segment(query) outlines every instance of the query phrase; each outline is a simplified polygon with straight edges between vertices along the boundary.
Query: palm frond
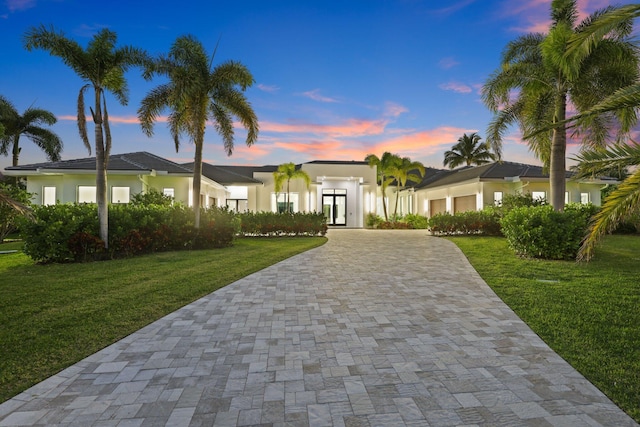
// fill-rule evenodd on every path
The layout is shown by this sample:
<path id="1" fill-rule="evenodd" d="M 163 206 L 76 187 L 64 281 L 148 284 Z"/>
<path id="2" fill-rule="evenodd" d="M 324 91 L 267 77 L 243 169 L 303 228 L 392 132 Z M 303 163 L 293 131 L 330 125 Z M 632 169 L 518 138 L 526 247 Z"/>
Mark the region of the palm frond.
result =
<path id="1" fill-rule="evenodd" d="M 572 159 L 578 163 L 576 167 L 577 177 L 582 178 L 590 177 L 599 175 L 611 169 L 623 169 L 630 166 L 640 165 L 640 144 L 632 141 L 626 144 L 616 144 L 605 149 L 595 149 L 582 151 Z"/>
<path id="2" fill-rule="evenodd" d="M 577 261 L 588 261 L 594 256 L 595 248 L 600 239 L 607 233 L 611 232 L 622 222 L 626 221 L 634 215 L 640 212 L 640 169 L 639 169 L 622 182 L 605 200 L 600 211 L 593 218 L 588 234 L 584 240 L 578 253 Z"/>

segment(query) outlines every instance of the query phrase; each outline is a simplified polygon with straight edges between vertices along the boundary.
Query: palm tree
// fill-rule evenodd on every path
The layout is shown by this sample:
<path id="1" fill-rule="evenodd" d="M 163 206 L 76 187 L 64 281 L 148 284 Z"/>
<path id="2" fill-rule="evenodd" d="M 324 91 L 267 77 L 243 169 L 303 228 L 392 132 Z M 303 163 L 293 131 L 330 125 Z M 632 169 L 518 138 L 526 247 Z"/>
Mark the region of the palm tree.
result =
<path id="1" fill-rule="evenodd" d="M 458 143 L 453 146 L 452 149 L 445 152 L 443 165 L 453 169 L 463 164 L 469 166 L 473 164 L 480 165 L 489 163 L 496 158 L 490 151 L 486 143 L 480 143 L 481 136 L 474 132 L 469 135 L 465 134 L 458 139 Z"/>
<path id="2" fill-rule="evenodd" d="M 365 161 L 369 164 L 370 167 L 376 167 L 377 173 L 377 183 L 381 186 L 383 210 L 385 218 L 385 221 L 388 221 L 388 213 L 386 203 L 386 190 L 393 179 L 388 176 L 388 172 L 390 168 L 400 161 L 400 157 L 389 152 L 384 152 L 382 156 L 379 158 L 374 154 L 369 154 L 365 157 Z"/>
<path id="3" fill-rule="evenodd" d="M 413 161 L 409 157 L 404 157 L 390 167 L 387 173 L 391 179 L 395 180 L 396 184 L 396 194 L 394 214 L 394 219 L 397 218 L 398 201 L 399 197 L 399 191 L 405 187 L 408 182 L 412 182 L 419 183 L 425 175 L 425 167 L 421 162 Z"/>
<path id="4" fill-rule="evenodd" d="M 602 236 L 614 230 L 620 223 L 631 219 L 636 215 L 640 214 L 640 168 L 636 168 L 635 172 L 630 175 L 609 194 L 605 199 L 601 209 L 592 220 L 588 234 L 583 243 L 578 254 L 578 260 L 590 260 L 594 254 L 595 247 Z M 601 174 L 605 171 L 613 169 L 621 170 L 627 167 L 640 165 L 640 144 L 633 142 L 627 144 L 617 144 L 605 150 L 599 149 L 585 150 L 575 158 L 579 163 L 577 168 L 579 177 L 587 177 Z"/>
<path id="5" fill-rule="evenodd" d="M 567 106 L 570 101 L 579 113 L 587 110 L 615 91 L 639 80 L 637 48 L 629 41 L 632 31 L 632 15 L 606 27 L 599 25 L 600 20 L 611 23 L 611 16 L 620 16 L 620 8 L 610 7 L 597 11 L 581 22 L 577 22 L 577 0 L 553 0 L 551 4 L 551 26 L 547 35 L 538 33 L 525 35 L 509 43 L 503 52 L 501 68 L 492 74 L 482 88 L 483 102 L 496 114 L 489 126 L 487 141 L 500 158 L 502 136 L 510 124 L 518 123 L 531 149 L 550 170 L 550 201 L 556 210 L 564 209 L 567 131 Z M 612 129 L 617 129 L 619 139 L 626 135 L 637 120 L 636 112 L 632 109 L 613 113 L 594 115 L 574 128 L 572 136 L 580 136 L 587 147 L 601 146 L 609 139 Z M 588 31 L 592 35 L 578 43 L 580 36 Z"/>
<path id="6" fill-rule="evenodd" d="M 228 61 L 213 67 L 212 62 L 216 52 L 209 58 L 202 44 L 191 35 L 178 37 L 170 49 L 168 55 L 160 57 L 148 66 L 144 76 L 148 79 L 155 75 L 168 77 L 168 81 L 152 90 L 142 101 L 138 114 L 143 131 L 149 136 L 153 136 L 153 126 L 159 114 L 166 108 L 171 110 L 168 120 L 169 127 L 177 152 L 180 145 L 180 135 L 186 132 L 195 146 L 195 153 L 193 173 L 193 206 L 195 213 L 195 226 L 199 228 L 200 216 L 200 198 L 202 163 L 205 130 L 208 119 L 212 121 L 215 129 L 222 137 L 227 155 L 231 156 L 234 146 L 234 130 L 233 117 L 237 117 L 242 125 L 247 131 L 246 143 L 249 147 L 257 140 L 259 127 L 257 117 L 243 92 L 254 83 L 253 76 L 245 66 L 235 61 Z"/>
<path id="7" fill-rule="evenodd" d="M 85 83 L 80 89 L 77 102 L 77 123 L 80 136 L 90 154 L 91 146 L 87 134 L 84 95 L 87 90 L 94 90 L 94 107 L 89 107 L 94 125 L 96 168 L 96 199 L 98 211 L 100 237 L 108 247 L 108 217 L 107 174 L 108 162 L 112 144 L 105 92 L 111 92 L 122 105 L 126 105 L 128 101 L 128 89 L 124 74 L 131 66 L 142 65 L 146 60 L 146 54 L 141 50 L 128 46 L 115 49 L 117 38 L 115 33 L 107 29 L 100 30 L 89 42 L 85 50 L 75 41 L 67 38 L 63 33 L 42 26 L 31 28 L 25 35 L 24 41 L 26 50 L 43 49 L 58 57 L 78 74 Z"/>
<path id="8" fill-rule="evenodd" d="M 286 204 L 285 204 L 287 212 L 292 212 L 292 206 L 290 206 L 290 181 L 293 179 L 304 179 L 307 189 L 310 186 L 311 180 L 308 174 L 304 171 L 300 169 L 296 169 L 296 165 L 291 162 L 289 163 L 281 164 L 273 174 L 275 183 L 275 189 L 276 195 L 282 188 L 286 180 Z"/>
<path id="9" fill-rule="evenodd" d="M 10 147 L 12 154 L 12 165 L 17 167 L 21 149 L 19 145 L 20 137 L 23 135 L 27 137 L 46 153 L 47 157 L 50 161 L 59 161 L 63 143 L 61 139 L 54 133 L 50 130 L 40 126 L 41 124 L 52 125 L 58 121 L 52 112 L 45 110 L 31 107 L 24 111 L 23 115 L 20 115 L 14 105 L 5 98 L 0 95 L 0 122 L 5 130 L 4 135 L 0 135 L 0 154 L 4 155 L 8 155 Z"/>

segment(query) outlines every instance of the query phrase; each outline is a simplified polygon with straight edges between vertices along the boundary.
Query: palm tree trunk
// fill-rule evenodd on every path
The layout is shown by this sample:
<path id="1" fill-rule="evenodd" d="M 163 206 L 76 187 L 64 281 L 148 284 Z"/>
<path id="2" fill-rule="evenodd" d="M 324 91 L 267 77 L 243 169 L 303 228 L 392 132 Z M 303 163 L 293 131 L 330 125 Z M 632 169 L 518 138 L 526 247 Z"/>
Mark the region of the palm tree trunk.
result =
<path id="1" fill-rule="evenodd" d="M 193 207 L 195 216 L 194 221 L 194 226 L 199 229 L 200 223 L 200 201 L 201 181 L 202 163 L 203 141 L 203 137 L 199 141 L 195 141 L 195 156 L 194 160 L 193 183 Z"/>
<path id="2" fill-rule="evenodd" d="M 104 243 L 106 249 L 108 247 L 108 209 L 107 186 L 107 169 L 106 167 L 107 161 L 105 153 L 105 147 L 103 135 L 103 120 L 101 108 L 101 99 L 102 93 L 100 88 L 95 88 L 95 112 L 93 116 L 95 136 L 96 164 L 96 200 L 98 211 L 99 230 L 100 236 Z"/>
<path id="3" fill-rule="evenodd" d="M 12 166 L 18 166 L 18 163 L 20 151 L 19 142 L 20 135 L 18 132 L 14 137 L 12 155 Z"/>
<path id="4" fill-rule="evenodd" d="M 566 126 L 562 125 L 554 129 L 551 143 L 550 162 L 550 203 L 556 211 L 560 211 L 564 210 L 566 185 Z M 561 122 L 565 120 L 566 116 L 566 92 L 561 92 L 556 99 L 556 122 Z"/>
<path id="5" fill-rule="evenodd" d="M 290 179 L 288 179 L 287 182 L 287 187 L 286 206 L 286 211 L 287 213 L 291 213 L 290 206 L 289 208 L 290 194 Z"/>
<path id="6" fill-rule="evenodd" d="M 399 186 L 396 186 L 396 195 L 395 202 L 394 215 L 393 217 L 394 223 L 397 219 L 397 213 L 399 197 Z"/>

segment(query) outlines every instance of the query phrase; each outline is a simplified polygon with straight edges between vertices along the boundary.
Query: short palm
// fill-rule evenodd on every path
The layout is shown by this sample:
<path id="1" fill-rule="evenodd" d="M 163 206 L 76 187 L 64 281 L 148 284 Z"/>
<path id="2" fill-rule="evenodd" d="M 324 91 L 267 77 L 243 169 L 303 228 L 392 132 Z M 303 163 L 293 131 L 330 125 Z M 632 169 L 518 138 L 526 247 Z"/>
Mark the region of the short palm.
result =
<path id="1" fill-rule="evenodd" d="M 376 167 L 377 173 L 377 182 L 381 189 L 382 195 L 382 204 L 385 221 L 388 221 L 388 212 L 386 202 L 386 191 L 390 183 L 393 182 L 393 178 L 389 178 L 389 170 L 395 165 L 400 162 L 400 156 L 385 151 L 379 159 L 375 154 L 368 154 L 365 159 L 370 167 Z"/>
<path id="2" fill-rule="evenodd" d="M 396 184 L 396 195 L 394 213 L 394 221 L 397 215 L 399 196 L 399 191 L 404 188 L 407 184 L 409 182 L 419 183 L 425 175 L 425 167 L 421 162 L 413 161 L 409 157 L 400 158 L 398 162 L 396 162 L 388 169 L 387 173 L 390 179 L 395 180 Z"/>
<path id="3" fill-rule="evenodd" d="M 488 146 L 484 143 L 480 142 L 481 138 L 476 132 L 469 135 L 465 134 L 458 139 L 458 143 L 453 146 L 452 149 L 445 152 L 443 165 L 453 169 L 461 165 L 480 165 L 488 163 L 495 160 L 495 156 L 491 153 Z"/>
<path id="4" fill-rule="evenodd" d="M 10 147 L 11 149 L 13 167 L 18 165 L 21 148 L 19 144 L 21 136 L 25 136 L 43 150 L 50 161 L 59 161 L 63 144 L 61 139 L 55 133 L 40 125 L 54 125 L 57 121 L 56 117 L 50 112 L 46 110 L 35 108 L 29 108 L 21 115 L 11 102 L 0 95 L 0 122 L 3 126 L 4 131 L 4 135 L 0 135 L 0 154 L 8 156 Z"/>
<path id="5" fill-rule="evenodd" d="M 275 192 L 277 193 L 281 191 L 286 181 L 286 200 L 285 204 L 287 212 L 292 212 L 292 206 L 290 206 L 290 182 L 294 179 L 303 179 L 308 189 L 311 182 L 311 179 L 307 173 L 301 169 L 297 169 L 294 163 L 290 162 L 278 166 L 277 170 L 273 173 L 275 185 Z"/>
<path id="6" fill-rule="evenodd" d="M 234 129 L 233 118 L 237 117 L 247 131 L 246 144 L 250 147 L 258 138 L 258 119 L 243 92 L 254 83 L 253 76 L 245 66 L 235 61 L 228 61 L 214 67 L 202 44 L 191 36 L 182 36 L 177 38 L 167 56 L 162 56 L 149 65 L 144 76 L 150 78 L 155 75 L 167 77 L 169 81 L 152 90 L 142 101 L 138 114 L 143 131 L 149 136 L 153 136 L 153 126 L 159 115 L 165 109 L 171 110 L 168 120 L 169 127 L 177 152 L 180 145 L 180 136 L 186 133 L 195 146 L 195 152 L 193 174 L 193 205 L 195 212 L 195 225 L 199 228 L 200 210 L 200 196 L 203 151 L 206 123 L 211 119 L 216 130 L 222 138 L 227 155 L 231 155 L 234 147 Z"/>

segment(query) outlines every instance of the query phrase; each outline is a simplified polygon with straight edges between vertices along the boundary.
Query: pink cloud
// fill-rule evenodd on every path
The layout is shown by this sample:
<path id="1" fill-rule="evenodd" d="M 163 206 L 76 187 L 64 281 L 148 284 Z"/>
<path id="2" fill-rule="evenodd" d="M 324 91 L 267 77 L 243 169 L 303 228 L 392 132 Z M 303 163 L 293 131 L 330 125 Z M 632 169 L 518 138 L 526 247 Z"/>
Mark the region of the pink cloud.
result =
<path id="1" fill-rule="evenodd" d="M 320 94 L 320 90 L 318 89 L 314 89 L 314 90 L 303 92 L 302 95 L 311 99 L 319 102 L 330 103 L 334 103 L 339 102 L 337 99 L 324 96 Z"/>
<path id="2" fill-rule="evenodd" d="M 397 117 L 404 113 L 409 111 L 407 108 L 399 104 L 391 102 L 386 102 L 385 107 L 384 116 L 391 117 Z"/>
<path id="3" fill-rule="evenodd" d="M 36 1 L 34 0 L 6 0 L 6 4 L 10 12 L 20 11 L 25 10 L 32 8 L 36 6 Z"/>
<path id="4" fill-rule="evenodd" d="M 271 122 L 260 122 L 260 128 L 262 132 L 291 133 L 295 133 L 322 134 L 335 137 L 354 137 L 368 135 L 378 135 L 383 133 L 387 123 L 383 120 L 349 119 L 340 123 L 332 125 L 326 125 L 306 123 L 291 123 L 287 124 Z"/>
<path id="5" fill-rule="evenodd" d="M 453 81 L 448 83 L 442 84 L 439 85 L 439 88 L 443 90 L 452 91 L 458 93 L 464 93 L 462 94 L 471 93 L 473 89 L 469 86 L 465 84 L 458 82 Z"/>
<path id="6" fill-rule="evenodd" d="M 260 90 L 269 93 L 274 93 L 278 92 L 280 88 L 274 85 L 272 85 L 258 84 L 257 87 Z"/>
<path id="7" fill-rule="evenodd" d="M 446 57 L 441 59 L 438 63 L 439 67 L 443 69 L 449 69 L 460 64 L 458 61 L 457 61 L 452 57 Z"/>
<path id="8" fill-rule="evenodd" d="M 115 116 L 109 115 L 109 123 L 128 124 L 139 124 L 140 122 L 136 116 Z M 65 121 L 77 121 L 77 116 L 73 115 L 61 115 L 57 116 L 58 120 Z M 167 120 L 167 116 L 159 116 L 156 118 L 156 122 L 161 123 L 165 123 Z M 88 115 L 87 119 L 89 122 L 92 118 Z"/>

